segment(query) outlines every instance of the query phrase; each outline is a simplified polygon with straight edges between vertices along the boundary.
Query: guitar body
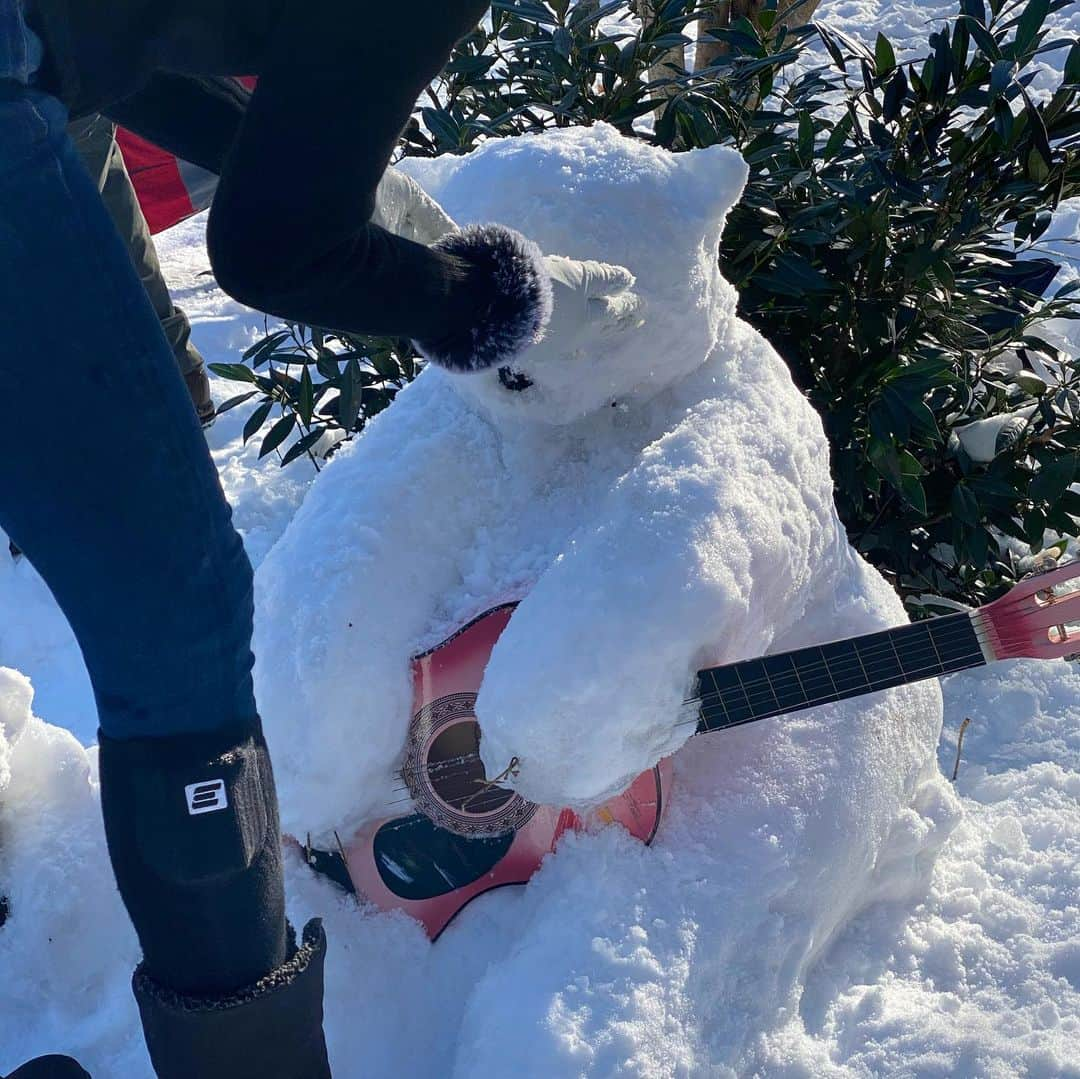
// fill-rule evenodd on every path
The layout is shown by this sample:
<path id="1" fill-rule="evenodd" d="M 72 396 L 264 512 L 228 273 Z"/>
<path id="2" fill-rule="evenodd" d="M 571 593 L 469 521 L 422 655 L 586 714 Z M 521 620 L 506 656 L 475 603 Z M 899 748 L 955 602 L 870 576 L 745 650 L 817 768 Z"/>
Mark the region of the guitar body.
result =
<path id="1" fill-rule="evenodd" d="M 650 843 L 660 824 L 672 767 L 667 760 L 639 776 L 626 792 L 582 816 L 570 809 L 533 805 L 510 790 L 487 782 L 478 750 L 480 732 L 473 709 L 490 653 L 509 621 L 515 604 L 506 604 L 481 615 L 441 645 L 413 659 L 414 705 L 402 775 L 415 812 L 370 823 L 342 844 L 338 853 L 353 887 L 383 910 L 401 910 L 420 921 L 434 939 L 458 912 L 475 897 L 497 887 L 527 882 L 566 831 L 618 822 L 643 843 Z"/>

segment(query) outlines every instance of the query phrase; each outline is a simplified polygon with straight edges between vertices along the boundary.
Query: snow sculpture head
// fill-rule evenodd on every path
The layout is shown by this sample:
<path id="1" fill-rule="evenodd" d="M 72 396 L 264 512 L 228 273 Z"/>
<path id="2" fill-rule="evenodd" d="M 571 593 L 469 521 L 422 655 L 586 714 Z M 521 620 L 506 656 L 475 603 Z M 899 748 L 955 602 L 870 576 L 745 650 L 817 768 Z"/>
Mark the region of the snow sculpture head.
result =
<path id="1" fill-rule="evenodd" d="M 635 332 L 599 337 L 573 354 L 528 350 L 514 368 L 452 375 L 456 388 L 497 417 L 560 424 L 631 398 L 645 399 L 703 363 L 715 343 L 721 320 L 735 313 L 735 290 L 721 277 L 715 255 L 726 214 L 741 194 L 748 169 L 736 152 L 719 146 L 675 155 L 622 135 L 603 124 L 489 142 L 465 157 L 405 161 L 404 166 L 460 225 L 494 221 L 520 230 L 547 254 L 625 265 L 636 276 L 635 292 L 642 298 L 641 325 Z"/>

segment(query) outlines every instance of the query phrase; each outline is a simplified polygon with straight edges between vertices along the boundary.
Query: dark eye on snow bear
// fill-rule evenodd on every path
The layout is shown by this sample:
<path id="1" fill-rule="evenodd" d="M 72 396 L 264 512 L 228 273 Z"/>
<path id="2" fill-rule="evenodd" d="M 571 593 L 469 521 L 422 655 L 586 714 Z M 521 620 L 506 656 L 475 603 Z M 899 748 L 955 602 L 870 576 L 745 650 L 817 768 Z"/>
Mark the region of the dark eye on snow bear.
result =
<path id="1" fill-rule="evenodd" d="M 524 391 L 533 385 L 532 380 L 528 376 L 521 372 L 514 371 L 510 367 L 505 366 L 498 368 L 498 374 L 500 382 L 506 389 L 517 392 Z"/>

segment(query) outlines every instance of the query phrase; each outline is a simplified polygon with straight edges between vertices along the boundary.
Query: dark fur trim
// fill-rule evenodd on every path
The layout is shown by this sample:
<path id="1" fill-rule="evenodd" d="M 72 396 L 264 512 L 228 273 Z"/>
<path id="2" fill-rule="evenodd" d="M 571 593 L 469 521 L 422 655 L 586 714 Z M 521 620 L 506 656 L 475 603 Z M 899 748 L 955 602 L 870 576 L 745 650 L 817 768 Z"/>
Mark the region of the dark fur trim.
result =
<path id="1" fill-rule="evenodd" d="M 326 940 L 320 919 L 313 919 L 304 927 L 302 944 L 297 948 L 295 931 L 290 924 L 288 928 L 290 959 L 252 984 L 222 997 L 200 997 L 179 993 L 158 982 L 146 973 L 141 963 L 133 974 L 133 986 L 136 997 L 152 998 L 172 1011 L 195 1012 L 222 1011 L 255 1001 L 290 985 L 306 970 L 313 959 L 320 959 L 325 954 Z"/>
<path id="2" fill-rule="evenodd" d="M 542 253 L 534 243 L 512 229 L 496 224 L 471 226 L 442 238 L 435 246 L 439 250 L 465 260 L 481 270 L 489 283 L 493 299 L 480 321 L 463 334 L 435 342 L 415 342 L 416 347 L 429 360 L 448 369 L 460 372 L 477 371 L 504 364 L 524 349 L 541 338 L 551 316 L 552 302 L 551 282 L 543 263 Z"/>

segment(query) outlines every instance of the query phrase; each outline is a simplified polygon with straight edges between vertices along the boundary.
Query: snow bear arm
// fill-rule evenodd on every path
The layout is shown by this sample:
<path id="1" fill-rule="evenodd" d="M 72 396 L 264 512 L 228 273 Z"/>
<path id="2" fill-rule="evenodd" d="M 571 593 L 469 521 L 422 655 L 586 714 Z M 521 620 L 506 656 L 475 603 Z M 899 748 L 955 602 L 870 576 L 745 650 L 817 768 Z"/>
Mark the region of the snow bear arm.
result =
<path id="1" fill-rule="evenodd" d="M 525 797 L 548 804 L 595 802 L 622 789 L 637 774 L 677 748 L 695 729 L 680 707 L 700 666 L 762 653 L 774 637 L 798 619 L 815 585 L 814 568 L 841 557 L 827 455 L 819 420 L 787 384 L 790 414 L 763 425 L 760 401 L 712 399 L 693 406 L 675 428 L 646 448 L 633 468 L 614 485 L 595 519 L 578 531 L 517 610 L 494 651 L 478 698 L 483 757 L 490 775 L 502 771 L 513 756 L 521 763 L 516 786 Z"/>
<path id="2" fill-rule="evenodd" d="M 256 690 L 278 778 L 283 825 L 294 834 L 324 834 L 380 813 L 396 784 L 392 771 L 406 739 L 411 699 L 408 661 L 439 599 L 459 578 L 456 555 L 471 544 L 476 529 L 476 506 L 497 456 L 489 429 L 445 390 L 439 372 L 431 371 L 401 393 L 392 410 L 392 424 L 377 416 L 363 436 L 336 456 L 312 486 L 298 514 L 256 574 Z"/>

